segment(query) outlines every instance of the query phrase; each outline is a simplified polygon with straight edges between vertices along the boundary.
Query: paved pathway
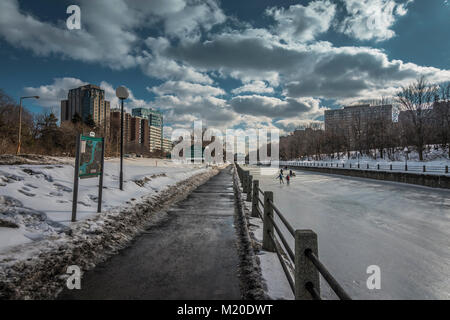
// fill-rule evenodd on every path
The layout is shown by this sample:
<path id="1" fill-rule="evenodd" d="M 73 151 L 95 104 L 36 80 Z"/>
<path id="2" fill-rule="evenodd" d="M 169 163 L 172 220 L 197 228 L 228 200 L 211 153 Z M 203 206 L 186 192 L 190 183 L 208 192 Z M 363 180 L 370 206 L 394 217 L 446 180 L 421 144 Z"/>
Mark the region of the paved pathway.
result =
<path id="1" fill-rule="evenodd" d="M 168 218 L 160 224 L 147 230 L 129 247 L 83 276 L 81 290 L 65 290 L 60 294 L 59 299 L 241 299 L 238 275 L 238 267 L 239 261 L 236 244 L 236 234 L 234 226 L 234 200 L 231 170 L 230 166 L 191 193 L 186 199 L 168 209 Z"/>

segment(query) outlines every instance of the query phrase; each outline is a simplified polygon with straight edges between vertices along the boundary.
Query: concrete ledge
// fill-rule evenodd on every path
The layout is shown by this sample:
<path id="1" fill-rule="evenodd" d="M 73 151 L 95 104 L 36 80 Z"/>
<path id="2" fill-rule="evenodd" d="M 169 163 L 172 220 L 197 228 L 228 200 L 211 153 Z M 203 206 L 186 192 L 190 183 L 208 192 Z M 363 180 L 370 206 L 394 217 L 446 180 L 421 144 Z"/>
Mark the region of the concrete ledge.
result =
<path id="1" fill-rule="evenodd" d="M 400 172 L 377 171 L 348 169 L 341 169 L 326 167 L 308 167 L 288 166 L 289 168 L 301 170 L 312 171 L 324 173 L 335 174 L 358 177 L 406 183 L 420 185 L 435 188 L 439 188 L 450 189 L 450 176 L 419 174 Z"/>

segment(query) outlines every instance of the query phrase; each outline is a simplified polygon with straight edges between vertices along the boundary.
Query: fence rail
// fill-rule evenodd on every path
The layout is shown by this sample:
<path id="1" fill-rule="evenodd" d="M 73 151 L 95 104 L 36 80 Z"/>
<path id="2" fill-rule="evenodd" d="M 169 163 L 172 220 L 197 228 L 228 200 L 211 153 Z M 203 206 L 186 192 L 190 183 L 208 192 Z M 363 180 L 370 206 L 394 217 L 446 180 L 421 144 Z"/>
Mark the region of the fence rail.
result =
<path id="1" fill-rule="evenodd" d="M 259 187 L 259 180 L 254 180 L 251 174 L 236 163 L 236 169 L 243 188 L 243 193 L 247 195 L 246 200 L 252 202 L 251 216 L 261 218 L 263 222 L 263 249 L 267 251 L 276 253 L 295 298 L 301 300 L 320 300 L 320 285 L 319 274 L 321 274 L 325 280 L 340 299 L 345 300 L 351 299 L 349 296 L 318 258 L 318 253 L 317 234 L 311 230 L 302 230 L 294 229 L 274 203 L 273 192 L 269 191 L 262 191 Z M 274 211 L 290 235 L 294 238 L 295 248 L 292 249 L 276 221 L 274 215 Z M 287 260 L 294 265 L 293 275 L 290 273 Z M 260 195 L 263 195 L 263 200 L 260 199 Z"/>
<path id="2" fill-rule="evenodd" d="M 405 172 L 420 173 L 427 173 L 440 174 L 449 175 L 449 165 L 426 165 L 389 163 L 338 163 L 333 162 L 313 161 L 279 161 L 279 165 L 283 166 L 304 167 L 317 167 L 330 168 L 345 169 L 360 170 L 383 171 Z"/>

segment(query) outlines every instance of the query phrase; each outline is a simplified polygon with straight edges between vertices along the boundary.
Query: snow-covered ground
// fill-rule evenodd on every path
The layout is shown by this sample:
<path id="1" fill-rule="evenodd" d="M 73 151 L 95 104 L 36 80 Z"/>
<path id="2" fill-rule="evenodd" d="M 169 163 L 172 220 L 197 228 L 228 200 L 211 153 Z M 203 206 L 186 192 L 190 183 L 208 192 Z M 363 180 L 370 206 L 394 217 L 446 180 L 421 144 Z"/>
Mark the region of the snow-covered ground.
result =
<path id="1" fill-rule="evenodd" d="M 260 175 L 260 169 L 250 168 L 254 179 L 258 179 L 262 190 L 273 191 L 275 204 L 295 229 L 311 229 L 318 234 L 319 258 L 350 295 L 353 299 L 450 299 L 450 191 L 398 183 L 332 175 L 298 170 L 289 185 L 281 185 L 276 179 L 276 169 L 270 174 Z M 287 281 L 283 282 L 279 277 L 285 275 L 276 259 L 271 257 L 266 259 L 264 254 L 260 257 L 262 270 L 272 296 L 279 297 L 290 290 Z M 381 289 L 369 290 L 365 284 L 369 276 L 366 272 L 369 265 L 378 265 L 381 271 Z M 321 278 L 321 296 L 326 299 L 336 298 L 327 284 Z M 261 229 L 253 226 L 255 237 L 261 237 Z M 286 232 L 285 236 L 293 247 L 293 238 Z M 251 218 L 252 224 L 257 225 L 258 218 Z"/>
<path id="2" fill-rule="evenodd" d="M 351 151 L 349 154 L 345 153 L 335 154 L 331 156 L 327 154 L 322 154 L 319 159 L 312 157 L 307 157 L 296 159 L 292 159 L 290 160 L 303 161 L 318 161 L 344 163 L 354 163 L 360 161 L 372 163 L 405 163 L 406 160 L 423 164 L 433 164 L 437 165 L 442 164 L 449 163 L 450 159 L 449 157 L 448 148 L 443 148 L 437 145 L 427 145 L 423 153 L 423 161 L 419 161 L 419 155 L 417 151 L 415 151 L 413 147 L 409 147 L 409 151 L 407 153 L 401 148 L 396 148 L 393 153 L 388 153 L 386 150 L 381 158 L 379 152 L 371 151 L 371 155 L 361 154 L 356 151 Z"/>
<path id="3" fill-rule="evenodd" d="M 345 153 L 338 156 L 335 154 L 332 158 L 328 155 L 322 155 L 319 160 L 315 159 L 311 157 L 280 162 L 281 165 L 287 165 L 291 164 L 324 166 L 360 170 L 373 170 L 405 172 L 405 165 L 407 165 L 407 171 L 412 173 L 423 174 L 423 166 L 426 167 L 426 174 L 450 175 L 446 170 L 450 165 L 450 160 L 448 156 L 448 150 L 440 148 L 436 146 L 428 146 L 423 155 L 425 160 L 420 161 L 418 153 L 413 150 L 406 154 L 403 150 L 399 149 L 389 156 L 385 153 L 383 158 L 379 157 L 375 158 L 364 154 L 362 155 L 357 152 L 350 152 L 350 157 Z"/>
<path id="4" fill-rule="evenodd" d="M 261 272 L 266 283 L 269 297 L 276 300 L 282 299 L 283 300 L 290 300 L 294 299 L 294 295 L 290 287 L 278 257 L 276 253 L 266 251 L 262 249 L 258 252 L 258 257 L 260 261 Z M 248 230 L 253 233 L 253 237 L 258 243 L 262 244 L 263 236 L 262 237 L 263 224 L 261 218 L 249 218 L 250 225 Z M 251 206 L 250 202 L 246 202 L 246 206 L 249 213 L 251 210 Z"/>
<path id="5" fill-rule="evenodd" d="M 15 165 L 0 165 L 0 254 L 4 253 L 15 246 L 39 240 L 49 236 L 69 231 L 71 223 L 74 166 L 67 163 L 73 163 L 73 159 L 68 158 L 56 159 L 50 164 L 33 165 L 29 164 Z M 105 160 L 105 167 L 102 212 L 107 213 L 112 209 L 116 210 L 122 206 L 130 206 L 139 204 L 143 196 L 150 196 L 194 175 L 204 172 L 208 169 L 200 165 L 186 165 L 175 163 L 169 160 L 138 158 L 125 158 L 124 163 L 124 191 L 119 190 L 119 159 Z M 77 216 L 78 221 L 94 217 L 97 213 L 98 177 L 89 179 L 80 179 L 79 186 Z"/>

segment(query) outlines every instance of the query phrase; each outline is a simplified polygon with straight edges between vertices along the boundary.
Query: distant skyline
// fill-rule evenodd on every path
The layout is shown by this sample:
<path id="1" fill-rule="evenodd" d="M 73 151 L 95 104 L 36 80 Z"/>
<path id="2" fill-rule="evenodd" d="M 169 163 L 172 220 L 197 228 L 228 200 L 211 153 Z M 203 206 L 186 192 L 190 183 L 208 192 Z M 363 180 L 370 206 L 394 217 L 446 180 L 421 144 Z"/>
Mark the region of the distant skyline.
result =
<path id="1" fill-rule="evenodd" d="M 400 86 L 408 84 L 423 75 L 433 82 L 450 81 L 450 43 L 447 38 L 450 27 L 450 3 L 446 0 L 317 0 L 313 1 L 269 0 L 156 0 L 148 1 L 126 0 L 28 1 L 2 0 L 0 4 L 0 87 L 17 100 L 22 95 L 38 95 L 42 98 L 36 101 L 27 100 L 24 105 L 34 113 L 52 108 L 59 115 L 59 101 L 67 98 L 68 90 L 87 83 L 99 85 L 104 89 L 113 109 L 119 104 L 113 90 L 120 85 L 125 85 L 132 92 L 125 104 L 130 112 L 133 107 L 154 107 L 164 112 L 164 131 L 169 134 L 173 128 L 191 126 L 194 120 L 204 120 L 206 126 L 234 128 L 278 127 L 284 133 L 313 121 L 322 121 L 324 109 L 395 94 Z M 68 30 L 66 7 L 76 3 L 81 9 L 81 30 Z"/>

